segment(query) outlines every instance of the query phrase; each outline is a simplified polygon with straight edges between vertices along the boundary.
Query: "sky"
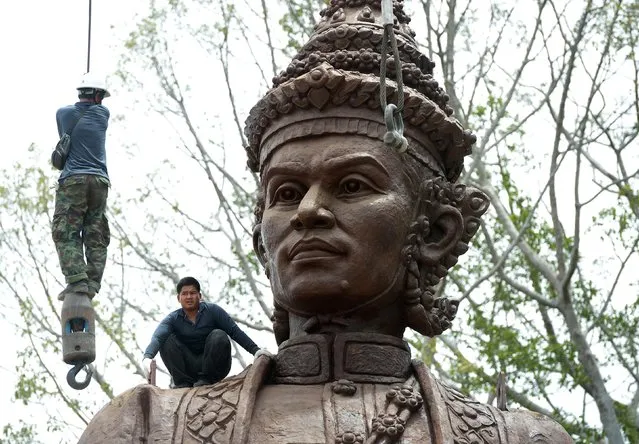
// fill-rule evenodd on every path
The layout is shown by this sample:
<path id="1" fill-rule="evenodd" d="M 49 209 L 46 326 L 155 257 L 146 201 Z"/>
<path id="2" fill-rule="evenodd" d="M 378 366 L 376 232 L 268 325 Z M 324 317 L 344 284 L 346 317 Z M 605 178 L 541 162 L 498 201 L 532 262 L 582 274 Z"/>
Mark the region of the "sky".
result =
<path id="1" fill-rule="evenodd" d="M 56 110 L 77 100 L 76 88 L 87 67 L 87 49 L 89 0 L 20 0 L 0 4 L 0 84 L 4 87 L 0 95 L 4 106 L 0 108 L 0 129 L 5 133 L 0 168 L 6 168 L 18 163 L 39 165 L 48 171 L 49 155 L 58 139 L 55 117 Z M 139 168 L 149 165 L 148 157 L 156 150 L 171 152 L 179 141 L 157 135 L 171 133 L 166 121 L 143 110 L 138 113 L 128 113 L 124 125 L 119 118 L 141 97 L 123 92 L 117 82 L 110 82 L 112 96 L 103 102 L 111 110 L 111 120 L 107 136 L 107 163 L 112 184 L 109 205 L 120 195 L 132 196 L 145 179 Z M 140 15 L 145 12 L 148 2 L 124 0 L 92 0 L 91 48 L 90 63 L 91 72 L 107 79 L 116 71 L 124 49 L 123 43 L 136 25 Z M 12 401 L 17 379 L 15 357 L 23 343 L 17 341 L 0 341 L 0 349 L 6 358 L 0 364 L 0 411 L 2 415 L 1 425 L 23 419 L 30 423 L 47 405 L 27 407 Z M 198 197 L 194 191 L 202 184 L 188 172 L 179 172 L 185 179 L 177 181 L 175 195 Z M 144 381 L 129 371 L 112 380 L 114 393 L 119 393 Z M 212 107 L 197 110 L 198 116 L 209 116 L 221 126 L 230 126 L 228 110 Z M 244 149 L 239 145 L 228 162 L 239 174 L 246 175 Z M 105 335 L 97 329 L 97 366 L 110 355 Z M 255 342 L 276 351 L 273 335 L 259 332 L 251 335 Z M 189 75 L 192 82 L 211 82 L 211 78 L 206 76 L 205 61 Z M 60 360 L 54 367 L 61 384 L 66 384 L 65 377 L 69 367 Z M 146 342 L 156 325 L 151 323 L 138 332 L 141 342 Z M 9 325 L 0 322 L 0 335 L 10 338 L 15 336 Z M 168 387 L 169 377 L 158 372 L 158 387 Z M 199 202 L 195 199 L 180 202 L 188 209 L 197 209 Z M 178 307 L 173 297 L 167 297 L 166 306 L 172 310 Z M 60 436 L 54 434 L 47 437 L 45 444 L 60 442 Z M 242 88 L 238 88 L 239 100 L 254 101 L 254 96 L 243 96 Z M 58 173 L 50 169 L 50 184 L 54 188 Z M 188 273 L 197 276 L 201 268 L 194 264 Z M 239 364 L 235 361 L 230 374 L 241 372 Z M 204 292 L 214 298 L 217 288 L 207 288 Z M 140 292 L 139 284 L 134 282 L 129 291 Z M 241 79 L 243 69 L 233 73 L 235 80 Z M 135 144 L 141 145 L 142 155 L 135 155 Z M 32 143 L 39 149 L 34 153 L 27 150 Z M 250 363 L 252 358 L 242 350 L 244 358 Z M 144 214 L 137 214 L 137 219 L 143 222 Z M 142 235 L 155 235 L 141 230 Z M 78 395 L 87 396 L 89 389 Z M 142 349 L 135 352 L 142 358 Z M 78 437 L 82 430 L 74 430 Z"/>
<path id="2" fill-rule="evenodd" d="M 31 155 L 26 151 L 33 142 L 41 148 L 40 163 L 44 167 L 48 164 L 49 147 L 53 148 L 58 139 L 55 117 L 56 109 L 78 100 L 75 88 L 86 70 L 87 60 L 88 14 L 89 4 L 87 0 L 22 0 L 5 2 L 0 7 L 0 97 L 3 105 L 0 109 L 0 128 L 4 136 L 0 167 L 5 168 L 17 162 L 27 162 Z M 134 25 L 137 8 L 146 6 L 146 2 L 119 0 L 92 0 L 91 71 L 105 77 L 114 71 L 121 52 L 119 41 L 126 37 L 126 30 Z M 3 340 L 1 348 L 4 358 L 0 366 L 0 408 L 3 424 L 19 418 L 29 419 L 33 412 L 21 405 L 14 405 L 11 401 L 17 378 L 13 360 L 5 358 L 15 356 L 19 342 Z M 7 325 L 0 323 L 0 334 L 10 339 L 14 334 Z M 108 105 L 117 107 L 124 99 L 115 95 Z M 108 143 L 118 143 L 115 135 Z M 52 187 L 56 177 L 52 172 Z M 61 372 L 62 382 L 66 374 Z M 61 364 L 60 369 L 67 372 Z"/>
<path id="3" fill-rule="evenodd" d="M 55 125 L 55 111 L 62 105 L 76 101 L 75 86 L 86 71 L 87 59 L 88 15 L 88 0 L 64 0 L 57 2 L 41 0 L 22 0 L 3 3 L 0 18 L 0 55 L 3 67 L 0 73 L 0 79 L 3 86 L 2 97 L 5 105 L 0 112 L 0 121 L 6 126 L 3 132 L 8 133 L 9 157 L 3 157 L 2 164 L 9 165 L 11 160 L 17 160 L 30 143 L 46 146 L 54 144 L 57 140 L 57 131 Z M 133 25 L 136 12 L 135 5 L 144 6 L 145 2 L 128 2 L 124 0 L 93 0 L 91 70 L 97 74 L 106 75 L 114 71 L 119 49 L 112 38 L 128 25 Z"/>
<path id="4" fill-rule="evenodd" d="M 0 167 L 7 167 L 18 161 L 27 161 L 31 155 L 26 151 L 33 142 L 42 149 L 39 161 L 41 165 L 47 165 L 49 152 L 58 139 L 55 122 L 55 112 L 60 107 L 76 101 L 75 88 L 86 68 L 87 51 L 88 0 L 16 0 L 5 2 L 0 8 L 0 84 L 3 88 L 0 94 L 3 105 L 0 109 L 0 126 L 3 142 Z M 136 22 L 136 15 L 145 8 L 147 1 L 117 0 L 93 0 L 92 44 L 91 49 L 91 71 L 106 77 L 115 70 L 122 51 L 121 43 Z M 127 133 L 113 123 L 108 136 L 107 146 L 114 188 L 135 187 L 134 166 L 115 156 L 124 154 L 120 148 L 127 140 Z M 11 400 L 16 376 L 13 363 L 5 361 L 0 364 L 0 410 L 15 418 L 29 416 L 29 411 L 19 406 L 11 407 Z M 113 96 L 106 103 L 114 115 L 127 104 L 128 98 L 114 90 Z M 15 356 L 17 341 L 2 341 L 2 351 L 5 356 Z M 0 323 L 0 334 L 11 338 L 13 333 Z M 208 113 L 223 115 L 224 111 L 212 106 Z M 192 187 L 194 183 L 186 181 L 184 186 Z M 242 169 L 244 160 L 236 164 Z M 167 380 L 161 376 L 161 383 L 166 384 Z M 240 149 L 238 157 L 244 157 Z M 253 100 L 252 96 L 241 99 Z M 55 176 L 52 172 L 52 187 Z M 159 143 L 151 139 L 148 143 Z M 154 128 L 144 128 L 150 132 Z M 2 421 L 8 422 L 6 415 Z"/>

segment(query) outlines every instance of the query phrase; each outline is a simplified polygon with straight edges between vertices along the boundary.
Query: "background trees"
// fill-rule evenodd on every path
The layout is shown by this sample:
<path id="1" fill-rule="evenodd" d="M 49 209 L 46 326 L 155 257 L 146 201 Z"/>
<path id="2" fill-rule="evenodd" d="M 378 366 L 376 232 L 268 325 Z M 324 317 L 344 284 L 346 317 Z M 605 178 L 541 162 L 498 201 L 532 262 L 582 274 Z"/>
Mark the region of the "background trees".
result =
<path id="1" fill-rule="evenodd" d="M 445 87 L 461 121 L 478 131 L 479 141 L 463 180 L 488 192 L 494 209 L 483 225 L 477 249 L 469 264 L 449 277 L 446 290 L 467 301 L 462 317 L 470 320 L 469 332 L 458 331 L 442 340 L 449 363 L 440 369 L 467 390 L 486 388 L 500 370 L 510 375 L 511 399 L 525 407 L 562 418 L 564 426 L 584 443 L 606 436 L 609 442 L 638 441 L 636 340 L 630 326 L 637 322 L 636 277 L 627 271 L 637 264 L 637 153 L 638 112 L 637 103 L 637 31 L 628 29 L 628 23 L 637 23 L 637 4 L 593 2 L 578 5 L 551 1 L 521 4 L 492 2 L 489 14 L 478 15 L 472 3 L 421 1 L 429 29 L 426 39 L 432 55 L 442 68 Z M 478 28 L 485 30 L 479 42 L 472 37 Z"/>
<path id="2" fill-rule="evenodd" d="M 462 180 L 487 192 L 493 203 L 473 247 L 439 290 L 463 300 L 453 331 L 432 341 L 410 336 L 417 352 L 448 382 L 485 400 L 492 400 L 498 372 L 507 373 L 510 404 L 555 416 L 579 442 L 591 443 L 606 437 L 610 443 L 639 442 L 639 366 L 635 333 L 639 317 L 636 284 L 639 209 L 637 136 L 639 119 L 638 6 L 636 2 L 500 1 L 406 0 L 422 50 L 437 62 L 436 75 L 449 94 L 458 119 L 477 133 L 479 138 Z M 173 284 L 186 273 L 201 277 L 207 297 L 222 304 L 263 344 L 275 348 L 270 333 L 270 291 L 253 255 L 251 243 L 253 193 L 257 179 L 245 169 L 243 121 L 250 108 L 311 32 L 323 0 L 243 1 L 174 0 L 164 3 L 153 2 L 122 39 L 122 58 L 113 79 L 116 94 L 109 146 L 109 162 L 114 184 L 110 199 L 113 238 L 104 291 L 97 297 L 100 332 L 96 380 L 81 400 L 61 382 L 68 368 L 60 363 L 57 293 L 62 285 L 49 233 L 54 175 L 36 154 L 5 176 L 0 189 L 0 281 L 6 324 L 21 334 L 15 399 L 27 403 L 29 411 L 45 411 L 50 432 L 63 431 L 61 442 L 75 442 L 87 420 L 112 396 L 142 380 L 138 360 L 156 321 L 174 307 Z M 41 421 L 29 419 L 6 426 L 3 440 L 17 443 L 20 436 L 46 436 Z M 251 361 L 236 349 L 237 368 Z"/>

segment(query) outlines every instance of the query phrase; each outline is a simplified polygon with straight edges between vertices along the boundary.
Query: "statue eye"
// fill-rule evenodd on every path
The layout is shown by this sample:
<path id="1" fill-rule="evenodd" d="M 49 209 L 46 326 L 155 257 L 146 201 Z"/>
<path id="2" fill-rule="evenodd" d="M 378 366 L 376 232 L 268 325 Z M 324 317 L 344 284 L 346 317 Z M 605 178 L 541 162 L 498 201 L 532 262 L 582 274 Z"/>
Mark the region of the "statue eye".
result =
<path id="1" fill-rule="evenodd" d="M 273 203 L 278 203 L 289 204 L 296 203 L 300 201 L 302 197 L 302 192 L 296 187 L 289 185 L 281 185 L 276 191 L 273 199 Z"/>
<path id="2" fill-rule="evenodd" d="M 339 194 L 346 196 L 357 196 L 367 194 L 372 191 L 372 187 L 364 181 L 358 178 L 350 177 L 343 180 L 342 181 L 339 186 Z"/>
<path id="3" fill-rule="evenodd" d="M 351 179 L 344 182 L 343 187 L 344 192 L 348 194 L 353 194 L 358 192 L 361 190 L 362 186 L 361 182 L 358 181 L 353 179 Z"/>

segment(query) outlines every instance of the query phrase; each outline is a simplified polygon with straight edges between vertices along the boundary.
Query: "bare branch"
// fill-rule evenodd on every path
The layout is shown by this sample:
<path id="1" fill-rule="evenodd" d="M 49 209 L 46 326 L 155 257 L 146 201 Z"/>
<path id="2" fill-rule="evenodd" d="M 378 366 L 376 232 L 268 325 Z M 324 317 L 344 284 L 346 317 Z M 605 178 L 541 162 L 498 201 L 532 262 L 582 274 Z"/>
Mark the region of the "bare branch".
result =
<path id="1" fill-rule="evenodd" d="M 272 70 L 273 76 L 277 76 L 277 68 L 275 60 L 274 47 L 272 40 L 271 32 L 268 17 L 268 9 L 265 0 L 261 0 L 262 12 L 262 16 L 266 32 L 269 50 L 271 58 Z"/>

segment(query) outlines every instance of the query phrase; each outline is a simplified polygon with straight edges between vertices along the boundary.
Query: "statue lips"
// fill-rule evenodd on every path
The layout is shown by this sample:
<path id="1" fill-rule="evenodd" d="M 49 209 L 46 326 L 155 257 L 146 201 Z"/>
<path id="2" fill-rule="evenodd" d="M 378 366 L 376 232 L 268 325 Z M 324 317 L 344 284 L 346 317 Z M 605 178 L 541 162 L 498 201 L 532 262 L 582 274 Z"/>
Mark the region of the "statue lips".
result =
<path id="1" fill-rule="evenodd" d="M 344 252 L 327 242 L 315 237 L 311 238 L 302 239 L 295 243 L 289 254 L 289 260 L 292 262 L 306 261 L 335 258 L 335 256 L 344 255 Z"/>

